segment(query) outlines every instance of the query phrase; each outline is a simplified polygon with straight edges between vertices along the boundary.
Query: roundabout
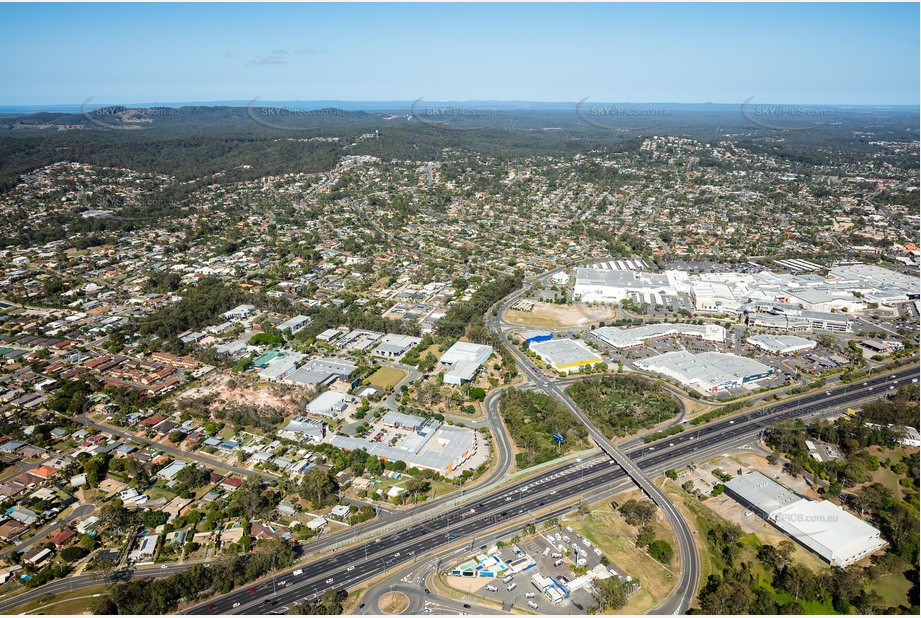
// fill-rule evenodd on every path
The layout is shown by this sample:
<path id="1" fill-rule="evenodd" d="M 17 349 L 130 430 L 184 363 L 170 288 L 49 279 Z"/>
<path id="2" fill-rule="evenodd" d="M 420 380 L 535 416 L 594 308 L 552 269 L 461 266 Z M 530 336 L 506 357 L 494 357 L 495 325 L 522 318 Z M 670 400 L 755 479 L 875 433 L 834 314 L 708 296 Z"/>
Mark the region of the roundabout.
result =
<path id="1" fill-rule="evenodd" d="M 424 592 L 420 587 L 401 582 L 392 584 L 380 584 L 370 589 L 363 599 L 364 610 L 356 613 L 363 613 L 384 615 L 421 614 L 425 606 Z"/>
<path id="2" fill-rule="evenodd" d="M 404 593 L 399 591 L 391 592 L 389 591 L 380 596 L 377 602 L 378 610 L 385 614 L 391 615 L 396 614 L 401 614 L 409 608 L 410 602 L 410 598 Z"/>

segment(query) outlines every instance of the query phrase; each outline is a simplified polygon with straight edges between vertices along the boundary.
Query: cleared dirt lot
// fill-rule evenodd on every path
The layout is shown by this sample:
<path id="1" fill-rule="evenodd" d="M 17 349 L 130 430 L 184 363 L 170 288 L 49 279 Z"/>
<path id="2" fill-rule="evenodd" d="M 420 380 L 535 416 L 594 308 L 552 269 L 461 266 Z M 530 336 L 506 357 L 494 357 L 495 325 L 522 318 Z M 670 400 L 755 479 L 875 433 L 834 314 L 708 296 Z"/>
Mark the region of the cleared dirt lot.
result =
<path id="1" fill-rule="evenodd" d="M 581 326 L 601 321 L 608 321 L 616 319 L 618 314 L 617 309 L 612 306 L 590 306 L 581 304 L 567 305 L 558 305 L 549 303 L 535 302 L 533 311 L 529 312 L 514 310 L 508 310 L 505 314 L 505 320 L 516 325 L 540 327 L 566 327 Z"/>
<path id="2" fill-rule="evenodd" d="M 177 394 L 173 402 L 178 403 L 197 400 L 204 402 L 211 411 L 228 404 L 244 402 L 258 410 L 276 409 L 287 415 L 299 413 L 303 406 L 310 398 L 308 391 L 294 387 L 257 382 L 253 378 L 212 372 L 200 383 Z"/>

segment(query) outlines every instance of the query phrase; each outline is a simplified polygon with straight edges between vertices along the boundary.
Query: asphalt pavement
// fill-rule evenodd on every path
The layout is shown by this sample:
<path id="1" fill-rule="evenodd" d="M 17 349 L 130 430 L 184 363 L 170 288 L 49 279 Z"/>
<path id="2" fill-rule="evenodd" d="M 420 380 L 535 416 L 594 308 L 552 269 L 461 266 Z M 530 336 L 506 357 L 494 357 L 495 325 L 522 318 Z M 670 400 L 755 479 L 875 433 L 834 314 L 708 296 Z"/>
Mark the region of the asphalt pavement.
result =
<path id="1" fill-rule="evenodd" d="M 263 472 L 259 472 L 240 467 L 214 458 L 206 457 L 195 452 L 185 451 L 176 447 L 151 440 L 147 438 L 134 435 L 107 424 L 96 423 L 85 416 L 75 416 L 75 420 L 84 426 L 93 428 L 99 431 L 106 432 L 126 440 L 131 440 L 149 445 L 174 457 L 191 460 L 207 466 L 220 469 L 243 476 L 258 476 L 268 481 L 278 480 L 279 477 Z"/>
<path id="2" fill-rule="evenodd" d="M 505 487 L 464 505 L 446 509 L 424 521 L 414 523 L 395 533 L 340 550 L 299 568 L 302 572 L 295 577 L 291 568 L 273 578 L 287 580 L 281 591 L 267 579 L 192 608 L 186 613 L 201 614 L 229 613 L 236 614 L 268 613 L 276 599 L 283 605 L 316 599 L 326 589 L 349 589 L 376 578 L 402 564 L 416 560 L 429 552 L 461 543 L 470 548 L 487 543 L 501 528 L 513 529 L 531 521 L 538 521 L 567 512 L 573 507 L 564 503 L 586 495 L 592 500 L 598 499 L 605 489 L 625 478 L 625 472 L 610 460 L 595 458 L 585 466 L 575 463 L 553 469 Z M 896 380 L 903 381 L 917 376 L 918 367 L 910 367 L 890 376 L 878 376 L 867 381 L 866 385 L 852 385 L 805 397 L 795 402 L 778 404 L 748 414 L 709 423 L 656 443 L 633 449 L 626 454 L 637 467 L 651 473 L 692 462 L 749 441 L 772 422 L 846 408 L 857 401 L 880 394 Z M 684 602 L 685 591 L 679 589 L 669 602 L 677 606 Z M 670 606 L 662 605 L 657 610 L 663 613 Z"/>
<path id="3" fill-rule="evenodd" d="M 76 519 L 84 517 L 92 513 L 95 509 L 95 505 L 78 505 L 65 519 L 61 520 L 55 521 L 42 528 L 26 540 L 5 551 L 2 556 L 10 555 L 15 552 L 22 552 L 35 543 L 43 540 L 50 534 L 55 533 L 64 528 L 67 524 Z"/>

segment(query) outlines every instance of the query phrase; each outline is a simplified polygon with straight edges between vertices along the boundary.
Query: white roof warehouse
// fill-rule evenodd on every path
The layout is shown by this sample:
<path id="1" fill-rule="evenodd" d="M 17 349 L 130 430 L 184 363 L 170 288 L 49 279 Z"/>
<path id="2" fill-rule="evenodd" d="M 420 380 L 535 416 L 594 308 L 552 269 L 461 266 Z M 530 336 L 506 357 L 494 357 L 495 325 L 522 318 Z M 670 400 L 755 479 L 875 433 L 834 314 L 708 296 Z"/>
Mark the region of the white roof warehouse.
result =
<path id="1" fill-rule="evenodd" d="M 602 327 L 592 331 L 593 335 L 604 342 L 618 349 L 623 349 L 641 346 L 647 341 L 665 337 L 682 335 L 699 338 L 704 341 L 721 342 L 726 341 L 726 330 L 721 326 L 714 324 L 695 325 L 687 324 L 659 323 L 624 329 L 612 327 Z"/>
<path id="2" fill-rule="evenodd" d="M 486 362 L 493 353 L 493 348 L 490 346 L 458 341 L 451 346 L 440 358 L 440 363 L 451 366 L 449 370 L 444 373 L 444 383 L 458 385 L 472 380 L 475 374 Z"/>
<path id="3" fill-rule="evenodd" d="M 747 338 L 747 342 L 769 353 L 783 355 L 814 349 L 816 346 L 816 342 L 801 337 L 788 335 L 757 335 Z"/>
<path id="4" fill-rule="evenodd" d="M 333 446 L 347 450 L 364 449 L 368 454 L 376 456 L 386 461 L 404 461 L 408 466 L 433 470 L 446 475 L 453 473 L 470 457 L 478 451 L 478 435 L 476 430 L 445 425 L 433 420 L 415 427 L 413 434 L 396 446 L 370 441 L 365 439 L 338 435 L 333 436 L 330 442 Z"/>
<path id="5" fill-rule="evenodd" d="M 708 352 L 695 355 L 685 351 L 676 351 L 637 361 L 636 365 L 643 369 L 664 375 L 677 380 L 683 385 L 692 386 L 708 394 L 754 382 L 771 376 L 775 373 L 774 369 L 755 360 L 731 354 Z"/>
<path id="6" fill-rule="evenodd" d="M 578 371 L 581 367 L 603 362 L 602 358 L 580 341 L 569 339 L 554 339 L 530 344 L 530 349 L 544 361 L 552 366 L 556 371 L 563 372 Z"/>
<path id="7" fill-rule="evenodd" d="M 751 508 L 772 522 L 775 526 L 834 566 L 845 567 L 885 547 L 886 543 L 880 536 L 880 531 L 829 501 L 811 501 L 801 497 L 758 472 L 752 472 L 735 478 L 725 483 L 726 493 L 741 503 Z"/>

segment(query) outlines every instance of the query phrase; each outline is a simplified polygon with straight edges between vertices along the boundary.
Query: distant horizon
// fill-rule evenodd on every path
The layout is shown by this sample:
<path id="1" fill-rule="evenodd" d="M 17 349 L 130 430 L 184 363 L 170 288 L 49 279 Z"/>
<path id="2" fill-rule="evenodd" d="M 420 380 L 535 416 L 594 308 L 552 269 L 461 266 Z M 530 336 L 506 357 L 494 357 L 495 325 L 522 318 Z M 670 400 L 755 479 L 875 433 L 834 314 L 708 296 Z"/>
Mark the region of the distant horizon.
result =
<path id="1" fill-rule="evenodd" d="M 123 102 L 108 102 L 44 104 L 12 104 L 0 103 L 0 113 L 41 113 L 45 112 L 74 113 L 108 107 L 125 107 L 130 109 L 200 107 L 261 107 L 283 105 L 297 105 L 325 107 L 344 105 L 350 108 L 343 111 L 380 111 L 388 106 L 401 107 L 411 107 L 416 103 L 427 106 L 438 104 L 445 105 L 468 105 L 476 107 L 491 105 L 501 107 L 526 106 L 540 106 L 546 110 L 578 106 L 582 100 L 535 100 L 513 99 L 506 100 L 490 99 L 374 99 L 360 100 L 338 99 L 260 99 L 256 100 L 230 99 L 173 101 Z M 747 103 L 752 107 L 775 106 L 796 106 L 804 108 L 865 109 L 921 109 L 920 104 L 880 103 L 805 103 L 789 101 L 758 101 L 753 99 Z M 669 106 L 689 108 L 696 107 L 707 107 L 737 109 L 747 101 L 725 102 L 699 101 L 691 102 L 667 101 L 611 101 L 588 99 L 584 105 L 631 105 L 641 107 L 656 107 Z M 540 111 L 522 109 L 519 111 Z M 359 107 L 368 105 L 369 109 Z M 701 111 L 689 109 L 685 111 Z"/>
<path id="2" fill-rule="evenodd" d="M 593 102 L 688 102 L 739 105 L 751 97 L 760 104 L 811 106 L 916 106 L 921 104 L 921 57 L 917 24 L 921 15 L 919 3 L 897 2 L 553 3 L 112 3 L 0 3 L 0 83 L 6 84 L 3 105 L 44 109 L 60 105 L 79 106 L 90 97 L 104 102 L 246 102 L 257 96 L 274 101 L 404 102 L 423 96 L 429 101 L 539 102 L 574 103 L 590 96 Z"/>

